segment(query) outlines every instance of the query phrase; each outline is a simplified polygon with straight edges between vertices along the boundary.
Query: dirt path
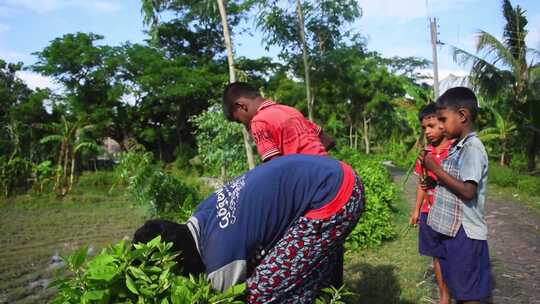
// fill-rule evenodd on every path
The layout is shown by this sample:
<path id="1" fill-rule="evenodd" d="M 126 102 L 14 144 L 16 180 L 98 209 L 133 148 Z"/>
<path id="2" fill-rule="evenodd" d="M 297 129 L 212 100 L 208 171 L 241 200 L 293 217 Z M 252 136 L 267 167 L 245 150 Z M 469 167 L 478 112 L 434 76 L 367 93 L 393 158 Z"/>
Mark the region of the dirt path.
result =
<path id="1" fill-rule="evenodd" d="M 540 216 L 538 212 L 523 204 L 502 199 L 490 194 L 488 189 L 486 205 L 488 227 L 489 231 L 488 242 L 493 266 L 495 286 L 493 292 L 493 303 L 500 304 L 512 303 L 535 304 L 540 304 Z M 415 197 L 415 177 L 410 177 L 405 188 L 405 196 L 413 205 Z M 404 171 L 389 168 L 395 180 L 400 186 L 404 175 Z"/>

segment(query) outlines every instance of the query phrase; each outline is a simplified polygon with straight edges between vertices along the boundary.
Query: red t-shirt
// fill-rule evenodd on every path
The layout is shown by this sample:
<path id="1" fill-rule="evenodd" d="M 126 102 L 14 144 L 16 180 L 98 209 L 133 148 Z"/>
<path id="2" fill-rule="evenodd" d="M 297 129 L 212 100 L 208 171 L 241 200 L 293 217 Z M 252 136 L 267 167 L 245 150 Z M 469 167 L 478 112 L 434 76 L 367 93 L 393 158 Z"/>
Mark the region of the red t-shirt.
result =
<path id="1" fill-rule="evenodd" d="M 267 160 L 272 157 L 278 155 L 297 154 L 328 155 L 326 150 L 319 137 L 322 128 L 305 118 L 301 112 L 294 108 L 276 103 L 270 100 L 267 100 L 262 103 L 257 112 L 250 122 L 250 131 L 257 146 L 257 150 L 263 161 Z"/>
<path id="2" fill-rule="evenodd" d="M 437 152 L 437 149 L 431 145 L 427 145 L 426 149 L 433 157 L 436 162 L 441 165 L 442 161 L 447 158 L 449 150 L 453 142 L 454 141 L 450 140 L 442 146 L 440 148 L 440 152 Z M 434 202 L 434 189 L 427 189 L 426 193 L 426 197 L 425 197 L 421 207 L 421 213 L 428 213 L 431 206 Z M 419 177 L 422 173 L 422 166 L 419 160 L 417 160 L 414 171 Z M 437 177 L 432 171 L 428 170 L 427 175 L 436 181 Z"/>

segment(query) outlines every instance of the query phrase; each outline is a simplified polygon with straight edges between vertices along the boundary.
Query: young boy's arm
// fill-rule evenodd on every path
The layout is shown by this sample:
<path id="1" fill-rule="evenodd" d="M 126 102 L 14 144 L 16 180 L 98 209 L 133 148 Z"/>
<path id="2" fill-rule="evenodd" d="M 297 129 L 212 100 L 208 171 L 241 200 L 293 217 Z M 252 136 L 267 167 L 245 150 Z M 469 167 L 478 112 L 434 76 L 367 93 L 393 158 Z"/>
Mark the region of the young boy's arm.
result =
<path id="1" fill-rule="evenodd" d="M 417 184 L 417 193 L 415 206 L 412 212 L 409 220 L 409 224 L 415 226 L 417 225 L 420 215 L 420 211 L 425 195 L 425 191 L 422 187 L 420 180 Z"/>
<path id="2" fill-rule="evenodd" d="M 477 181 L 472 179 L 463 181 L 456 178 L 447 173 L 440 165 L 438 165 L 431 155 L 427 154 L 424 158 L 424 164 L 427 169 L 432 171 L 438 178 L 438 182 L 442 183 L 446 187 L 455 194 L 465 201 L 469 201 L 475 197 L 477 188 Z"/>

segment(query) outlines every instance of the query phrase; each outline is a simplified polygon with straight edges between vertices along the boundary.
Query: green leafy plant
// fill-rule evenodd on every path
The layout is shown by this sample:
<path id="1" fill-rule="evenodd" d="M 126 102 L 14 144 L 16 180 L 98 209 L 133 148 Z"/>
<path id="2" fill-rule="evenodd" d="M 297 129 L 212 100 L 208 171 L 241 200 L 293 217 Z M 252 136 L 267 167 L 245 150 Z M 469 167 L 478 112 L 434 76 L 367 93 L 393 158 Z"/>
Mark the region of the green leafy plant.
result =
<path id="1" fill-rule="evenodd" d="M 348 238 L 346 244 L 346 248 L 350 250 L 354 249 L 379 245 L 384 240 L 394 238 L 395 230 L 391 220 L 391 204 L 396 195 L 396 189 L 390 178 L 388 171 L 380 162 L 369 159 L 356 151 L 351 149 L 343 149 L 335 156 L 351 165 L 361 178 L 364 187 L 365 197 L 365 209 L 359 222 Z"/>
<path id="2" fill-rule="evenodd" d="M 332 286 L 328 288 L 324 288 L 322 291 L 322 295 L 314 302 L 317 304 L 344 304 L 347 302 L 344 302 L 344 298 L 354 295 L 355 294 L 351 292 L 346 290 L 344 285 L 337 289 L 336 288 Z"/>
<path id="3" fill-rule="evenodd" d="M 32 164 L 32 179 L 34 183 L 34 187 L 38 192 L 43 192 L 44 188 L 47 184 L 52 182 L 54 178 L 53 177 L 54 170 L 52 164 L 52 163 L 49 159 L 38 164 Z"/>
<path id="4" fill-rule="evenodd" d="M 25 159 L 15 155 L 10 156 L 12 157 L 0 156 L 0 189 L 2 192 L 1 194 L 6 197 L 12 194 L 16 189 L 21 188 L 25 188 L 28 184 L 28 179 L 30 178 L 31 168 L 31 163 Z"/>
<path id="5" fill-rule="evenodd" d="M 198 187 L 184 182 L 179 178 L 165 171 L 153 162 L 152 154 L 139 147 L 129 152 L 123 153 L 120 158 L 120 162 L 115 171 L 116 179 L 116 184 L 125 184 L 131 197 L 138 203 L 149 206 L 153 215 L 178 221 L 185 221 L 190 216 L 192 211 L 200 200 Z"/>
<path id="6" fill-rule="evenodd" d="M 218 105 L 213 105 L 206 111 L 197 116 L 193 117 L 191 121 L 197 128 L 195 132 L 195 136 L 197 141 L 198 153 L 205 168 L 210 174 L 217 175 L 235 176 L 247 170 L 245 150 L 242 139 L 242 128 L 240 124 L 234 123 L 227 121 Z M 227 172 L 219 172 L 222 170 Z"/>
<path id="7" fill-rule="evenodd" d="M 177 255 L 171 251 L 172 243 L 164 243 L 159 236 L 145 244 L 136 244 L 132 246 L 124 240 L 105 249 L 95 257 L 88 259 L 87 254 L 88 248 L 84 247 L 63 258 L 71 275 L 57 278 L 50 286 L 56 288 L 58 292 L 52 303 L 56 304 L 65 303 L 142 303 L 177 304 L 191 303 L 200 304 L 225 303 L 242 303 L 235 299 L 243 293 L 245 288 L 245 284 L 234 286 L 223 294 L 212 290 L 205 275 L 185 277 L 174 274 L 177 267 L 175 260 Z"/>

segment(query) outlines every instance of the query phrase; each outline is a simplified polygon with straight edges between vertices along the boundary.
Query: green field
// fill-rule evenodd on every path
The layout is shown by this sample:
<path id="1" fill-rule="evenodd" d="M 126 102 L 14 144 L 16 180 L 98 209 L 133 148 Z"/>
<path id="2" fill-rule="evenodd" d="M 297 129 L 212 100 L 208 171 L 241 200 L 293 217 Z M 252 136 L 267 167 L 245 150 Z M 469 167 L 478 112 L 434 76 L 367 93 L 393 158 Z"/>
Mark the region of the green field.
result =
<path id="1" fill-rule="evenodd" d="M 41 303 L 45 301 L 38 298 L 49 298 L 53 292 L 43 288 L 53 275 L 55 266 L 54 256 L 66 254 L 83 245 L 88 244 L 94 253 L 106 245 L 131 236 L 133 232 L 144 220 L 144 210 L 140 207 L 133 206 L 126 198 L 121 188 L 109 193 L 110 185 L 103 184 L 104 177 L 95 174 L 88 176 L 83 176 L 79 184 L 70 195 L 63 200 L 59 200 L 52 194 L 25 194 L 8 199 L 0 204 L 0 227 L 1 231 L 0 246 L 0 303 Z"/>

